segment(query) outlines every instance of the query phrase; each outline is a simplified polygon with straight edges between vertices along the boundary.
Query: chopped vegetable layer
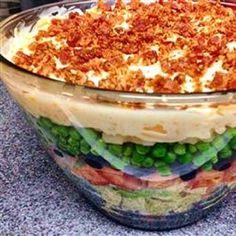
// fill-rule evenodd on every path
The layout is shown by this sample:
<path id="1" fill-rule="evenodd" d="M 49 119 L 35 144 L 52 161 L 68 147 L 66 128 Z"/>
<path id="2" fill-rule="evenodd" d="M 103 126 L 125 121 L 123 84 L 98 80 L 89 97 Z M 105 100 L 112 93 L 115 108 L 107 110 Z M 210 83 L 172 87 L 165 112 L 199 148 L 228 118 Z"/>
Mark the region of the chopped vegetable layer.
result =
<path id="1" fill-rule="evenodd" d="M 85 156 L 87 162 L 98 167 L 100 165 L 110 165 L 117 169 L 124 170 L 122 169 L 130 170 L 134 172 L 142 169 L 150 173 L 150 170 L 156 171 L 162 176 L 168 176 L 174 174 L 182 175 L 182 178 L 188 179 L 190 174 L 195 175 L 196 170 L 200 168 L 207 171 L 212 169 L 219 170 L 221 169 L 234 158 L 234 153 L 236 150 L 236 128 L 229 128 L 221 135 L 216 135 L 214 139 L 210 142 L 204 142 L 200 141 L 195 144 L 171 143 L 157 143 L 152 146 L 145 146 L 140 144 L 128 143 L 121 145 L 109 143 L 105 143 L 100 132 L 90 128 L 75 128 L 56 124 L 44 117 L 40 117 L 37 122 L 39 126 L 48 132 L 54 140 L 59 149 L 73 156 Z"/>

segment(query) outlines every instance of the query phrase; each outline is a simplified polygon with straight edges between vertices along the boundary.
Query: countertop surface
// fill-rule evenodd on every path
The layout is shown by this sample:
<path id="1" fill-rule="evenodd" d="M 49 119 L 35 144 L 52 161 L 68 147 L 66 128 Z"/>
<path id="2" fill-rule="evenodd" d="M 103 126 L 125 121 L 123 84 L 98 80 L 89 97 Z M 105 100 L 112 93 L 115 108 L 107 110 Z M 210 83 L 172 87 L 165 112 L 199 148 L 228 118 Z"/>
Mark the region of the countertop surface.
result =
<path id="1" fill-rule="evenodd" d="M 193 225 L 176 230 L 165 232 L 145 232 L 125 227 L 117 224 L 111 221 L 93 209 L 87 202 L 78 192 L 76 188 L 71 184 L 42 148 L 34 132 L 24 119 L 19 109 L 10 98 L 1 82 L 0 83 L 0 236 L 17 235 L 74 235 L 81 236 L 85 235 L 98 236 L 106 235 L 137 236 L 141 235 L 146 236 L 158 235 L 163 236 L 185 236 L 189 235 L 200 236 L 230 236 L 236 235 L 236 190 L 223 202 L 223 205 L 206 218 Z"/>

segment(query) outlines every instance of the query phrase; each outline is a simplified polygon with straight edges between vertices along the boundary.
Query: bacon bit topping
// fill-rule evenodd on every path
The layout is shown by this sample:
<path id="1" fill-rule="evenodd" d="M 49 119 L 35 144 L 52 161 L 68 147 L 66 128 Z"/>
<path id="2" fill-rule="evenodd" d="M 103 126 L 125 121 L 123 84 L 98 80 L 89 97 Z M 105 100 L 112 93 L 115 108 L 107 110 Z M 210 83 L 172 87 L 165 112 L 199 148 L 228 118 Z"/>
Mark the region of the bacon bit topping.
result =
<path id="1" fill-rule="evenodd" d="M 146 4 L 136 0 L 132 0 L 130 4 L 124 4 L 122 0 L 118 0 L 113 8 L 99 0 L 96 7 L 87 11 L 82 15 L 74 11 L 63 18 L 53 18 L 47 30 L 39 30 L 32 43 L 28 47 L 30 54 L 26 54 L 23 50 L 18 51 L 14 57 L 14 62 L 24 68 L 45 76 L 62 78 L 73 84 L 84 85 L 106 89 L 142 92 L 171 93 L 188 93 L 183 88 L 186 82 L 186 76 L 191 77 L 193 82 L 194 92 L 205 91 L 214 91 L 232 89 L 236 89 L 236 49 L 230 51 L 227 46 L 228 43 L 236 42 L 236 14 L 232 9 L 221 6 L 219 2 L 213 3 L 203 0 L 196 3 L 188 1 L 174 1 Z M 212 79 L 205 85 L 200 82 L 209 67 L 219 60 L 222 61 L 222 70 L 214 72 Z M 162 72 L 156 71 L 154 77 L 150 78 L 145 77 L 141 67 L 156 65 L 158 62 Z M 105 78 L 101 77 L 97 84 L 87 76 L 92 70 L 98 78 L 101 73 L 108 73 Z M 183 55 L 171 56 L 174 52 L 183 52 Z M 135 71 L 131 70 L 132 65 L 136 66 L 141 68 Z M 60 61 L 60 67 L 56 61 Z"/>

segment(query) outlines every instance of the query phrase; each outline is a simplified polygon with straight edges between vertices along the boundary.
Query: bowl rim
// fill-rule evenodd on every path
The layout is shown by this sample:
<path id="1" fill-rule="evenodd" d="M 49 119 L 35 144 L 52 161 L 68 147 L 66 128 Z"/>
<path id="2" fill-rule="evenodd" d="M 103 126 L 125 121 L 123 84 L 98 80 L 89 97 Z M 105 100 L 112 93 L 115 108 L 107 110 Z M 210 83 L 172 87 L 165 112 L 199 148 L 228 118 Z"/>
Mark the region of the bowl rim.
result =
<path id="1" fill-rule="evenodd" d="M 18 72 L 22 73 L 27 80 L 41 80 L 40 83 L 44 81 L 51 81 L 51 83 L 61 85 L 66 85 L 65 88 L 73 89 L 75 91 L 80 91 L 80 93 L 88 94 L 92 95 L 101 96 L 110 100 L 118 100 L 130 102 L 157 102 L 164 103 L 168 102 L 173 103 L 192 103 L 221 101 L 226 99 L 228 100 L 232 100 L 236 99 L 236 89 L 225 90 L 219 91 L 201 92 L 185 93 L 148 93 L 128 91 L 103 89 L 95 87 L 91 87 L 83 85 L 75 85 L 66 83 L 63 81 L 52 79 L 27 70 L 16 65 L 10 61 L 4 56 L 0 49 L 0 67 L 2 71 L 3 65 L 8 69 L 13 69 Z M 90 3 L 96 3 L 96 0 L 85 0 L 79 1 L 71 0 L 63 1 L 47 4 L 26 10 L 10 16 L 0 22 L 0 37 L 2 33 L 5 26 L 9 24 L 13 20 L 19 17 L 21 17 L 27 14 L 34 13 L 53 7 L 58 6 L 62 7 L 77 6 Z M 221 4 L 227 7 L 236 7 L 236 3 L 222 1 Z M 210 2 L 215 2 L 214 0 L 212 1 Z"/>

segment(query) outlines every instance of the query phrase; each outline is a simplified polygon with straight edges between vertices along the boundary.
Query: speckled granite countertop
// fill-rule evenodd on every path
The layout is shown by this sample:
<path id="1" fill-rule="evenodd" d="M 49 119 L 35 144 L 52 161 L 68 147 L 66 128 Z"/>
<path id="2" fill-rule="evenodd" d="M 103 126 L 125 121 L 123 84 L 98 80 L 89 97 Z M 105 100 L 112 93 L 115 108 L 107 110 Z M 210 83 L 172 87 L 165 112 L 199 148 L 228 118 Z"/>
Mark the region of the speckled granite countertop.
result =
<path id="1" fill-rule="evenodd" d="M 19 110 L 9 97 L 0 81 L 0 236 L 17 235 L 74 235 L 81 236 L 85 235 L 98 236 L 115 236 L 138 235 L 148 236 L 152 235 L 169 236 L 185 236 L 189 235 L 198 236 L 231 236 L 236 235 L 236 191 L 232 194 L 224 201 L 223 206 L 214 212 L 205 219 L 198 222 L 197 224 L 176 230 L 161 233 L 147 232 L 140 231 L 124 227 L 111 221 L 90 207 L 84 198 L 81 197 L 77 190 L 66 178 L 44 151 L 40 145 L 33 131 L 25 121 Z"/>

